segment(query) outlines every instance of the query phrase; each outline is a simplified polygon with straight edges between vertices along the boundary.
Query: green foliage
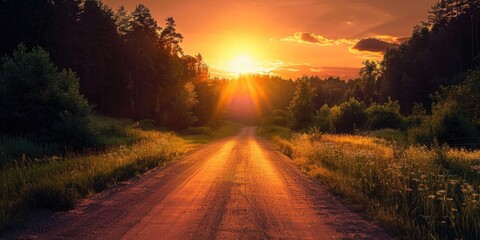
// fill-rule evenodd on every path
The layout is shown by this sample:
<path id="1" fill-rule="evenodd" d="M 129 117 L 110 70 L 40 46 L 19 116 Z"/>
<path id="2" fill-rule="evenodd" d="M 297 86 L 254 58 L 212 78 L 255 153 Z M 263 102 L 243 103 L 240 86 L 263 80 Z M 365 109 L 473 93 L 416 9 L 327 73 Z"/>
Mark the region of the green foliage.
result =
<path id="1" fill-rule="evenodd" d="M 306 77 L 303 78 L 297 81 L 297 89 L 289 107 L 289 111 L 294 121 L 294 129 L 304 129 L 311 125 L 313 121 L 313 117 L 315 112 L 315 105 L 313 101 L 316 95 L 310 84 L 310 83 Z"/>
<path id="2" fill-rule="evenodd" d="M 477 125 L 469 119 L 463 111 L 449 104 L 437 104 L 434 109 L 432 115 L 425 118 L 424 122 L 419 126 L 408 129 L 409 142 L 427 145 L 431 145 L 436 138 L 441 143 L 446 143 L 451 146 L 460 147 L 466 147 L 470 148 L 478 146 L 477 140 L 479 136 Z"/>
<path id="3" fill-rule="evenodd" d="M 382 62 L 384 69 L 382 81 L 378 89 L 381 95 L 380 100 L 385 101 L 389 96 L 399 101 L 403 113 L 409 113 L 414 102 L 421 103 L 428 108 L 431 104 L 430 94 L 435 93 L 441 85 L 447 85 L 456 84 L 463 80 L 462 74 L 475 67 L 475 56 L 479 54 L 480 34 L 480 1 L 474 0 L 443 0 L 435 4 L 429 12 L 429 21 L 418 23 L 409 39 L 397 48 L 388 49 Z"/>
<path id="4" fill-rule="evenodd" d="M 377 100 L 377 97 L 375 91 L 375 84 L 382 73 L 380 68 L 380 64 L 377 62 L 367 60 L 363 62 L 364 66 L 360 69 L 361 85 L 359 90 L 362 92 L 361 96 L 362 96 L 361 100 L 368 103 L 372 103 L 373 101 Z"/>
<path id="5" fill-rule="evenodd" d="M 275 125 L 286 127 L 292 127 L 293 123 L 293 121 L 290 115 L 287 111 L 276 109 L 277 110 L 273 110 L 271 114 L 266 118 L 262 120 L 261 125 L 266 125 L 270 124 Z"/>
<path id="6" fill-rule="evenodd" d="M 368 135 L 369 136 L 376 138 L 383 139 L 394 142 L 400 144 L 404 144 L 408 143 L 408 138 L 406 132 L 396 129 L 384 128 L 386 129 L 382 129 L 369 132 Z"/>
<path id="7" fill-rule="evenodd" d="M 65 152 L 64 144 L 52 142 L 43 142 L 35 141 L 35 139 L 15 136 L 0 135 L 0 166 L 11 163 L 13 159 L 17 159 L 22 158 L 28 162 L 33 159 L 38 159 L 49 156 L 69 154 L 69 152 Z M 96 150 L 103 150 L 107 148 L 124 144 L 125 145 L 130 145 L 140 140 L 139 137 L 131 132 L 132 129 L 137 128 L 143 129 L 140 125 L 135 124 L 132 120 L 126 119 L 116 119 L 95 114 L 88 117 L 90 129 L 98 134 L 97 143 L 94 148 Z"/>
<path id="8" fill-rule="evenodd" d="M 275 138 L 275 137 L 279 137 L 287 139 L 291 138 L 292 134 L 292 130 L 290 128 L 273 124 L 265 124 L 261 126 L 257 129 L 257 133 L 261 136 L 267 139 L 271 140 Z"/>
<path id="9" fill-rule="evenodd" d="M 199 144 L 207 143 L 213 140 L 221 138 L 228 137 L 235 135 L 244 125 L 240 123 L 229 121 L 223 121 L 220 125 L 213 127 L 193 127 L 186 130 L 182 132 L 182 136 L 186 139 L 190 140 L 194 143 Z"/>
<path id="10" fill-rule="evenodd" d="M 290 140 L 275 138 L 273 141 L 279 149 L 294 160 L 306 174 L 328 187 L 331 191 L 356 203 L 360 204 L 370 217 L 380 222 L 395 232 L 399 239 L 479 239 L 480 235 L 480 207 L 478 203 L 479 191 L 479 151 L 456 150 L 437 146 L 430 150 L 424 147 L 403 146 L 380 139 L 360 136 L 323 134 L 319 137 L 314 134 L 297 134 Z"/>
<path id="11" fill-rule="evenodd" d="M 408 127 L 417 127 L 421 125 L 425 120 L 427 116 L 426 110 L 423 105 L 424 104 L 418 103 L 414 103 L 413 107 L 412 108 L 412 113 L 407 117 L 406 122 Z"/>
<path id="12" fill-rule="evenodd" d="M 367 122 L 367 117 L 366 107 L 364 103 L 357 100 L 351 97 L 350 100 L 339 105 L 339 112 L 336 113 L 331 115 L 333 123 L 337 132 L 342 133 L 353 133 L 357 129 L 363 129 Z"/>
<path id="13" fill-rule="evenodd" d="M 10 163 L 0 166 L 0 177 L 2 181 L 0 188 L 0 231 L 9 226 L 14 224 L 29 210 L 33 208 L 44 208 L 56 210 L 66 210 L 72 208 L 79 199 L 93 193 L 98 192 L 121 181 L 123 181 L 145 172 L 159 165 L 173 160 L 190 151 L 195 146 L 191 142 L 181 138 L 172 133 L 140 130 L 128 127 L 132 121 L 119 121 L 111 119 L 108 121 L 100 121 L 106 124 L 100 127 L 109 129 L 106 125 L 114 124 L 118 126 L 126 123 L 123 129 L 134 138 L 139 139 L 134 144 L 113 146 L 105 151 L 87 153 L 79 155 L 53 156 L 43 156 L 33 160 L 21 158 L 13 159 Z M 104 119 L 97 116 L 98 120 Z"/>
<path id="14" fill-rule="evenodd" d="M 392 101 L 390 98 L 389 101 L 381 105 L 374 103 L 366 109 L 368 115 L 368 119 L 367 123 L 370 130 L 377 130 L 387 128 L 398 129 L 402 129 L 404 126 L 404 118 L 400 112 L 400 106 L 398 101 Z"/>
<path id="15" fill-rule="evenodd" d="M 4 58 L 0 67 L 0 98 L 2 107 L 0 111 L 0 130 L 11 135 L 21 135 L 41 141 L 57 142 L 67 147 L 81 148 L 95 146 L 96 142 L 96 136 L 90 127 L 87 116 L 90 112 L 90 108 L 86 100 L 79 92 L 79 81 L 73 72 L 65 70 L 59 71 L 50 61 L 48 53 L 40 48 L 35 48 L 31 51 L 27 51 L 26 47 L 21 44 L 11 57 Z"/>
<path id="16" fill-rule="evenodd" d="M 409 138 L 414 143 L 427 144 L 432 143 L 435 138 L 441 143 L 446 143 L 451 146 L 466 147 L 478 147 L 478 140 L 480 136 L 478 120 L 478 112 L 480 106 L 477 100 L 480 96 L 478 92 L 480 79 L 479 69 L 475 71 L 471 71 L 464 83 L 447 87 L 442 87 L 437 93 L 432 96 L 433 101 L 432 112 L 432 116 L 424 116 L 422 123 L 409 129 Z M 420 113 L 414 115 L 421 115 L 424 113 Z"/>
<path id="17" fill-rule="evenodd" d="M 196 116 L 194 116 L 192 110 L 194 106 L 198 104 L 197 96 L 194 85 L 188 81 L 183 88 L 177 96 L 175 100 L 171 105 L 171 110 L 169 114 L 167 114 L 166 119 L 167 124 L 176 130 L 184 130 L 190 127 L 198 120 Z"/>
<path id="18" fill-rule="evenodd" d="M 334 131 L 333 127 L 332 118 L 332 111 L 329 107 L 329 106 L 325 104 L 317 111 L 315 115 L 314 126 L 319 127 L 320 131 L 325 132 Z"/>

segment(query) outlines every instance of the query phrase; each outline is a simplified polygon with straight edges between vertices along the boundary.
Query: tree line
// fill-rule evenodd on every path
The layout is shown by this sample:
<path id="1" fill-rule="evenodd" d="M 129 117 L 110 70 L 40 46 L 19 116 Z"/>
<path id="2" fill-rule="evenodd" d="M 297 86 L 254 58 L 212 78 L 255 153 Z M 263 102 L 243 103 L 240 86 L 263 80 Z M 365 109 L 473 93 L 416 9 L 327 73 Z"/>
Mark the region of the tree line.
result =
<path id="1" fill-rule="evenodd" d="M 140 3 L 131 13 L 121 6 L 116 12 L 98 0 L 7 0 L 0 2 L 0 28 L 4 37 L 0 38 L 0 56 L 11 55 L 20 43 L 28 49 L 39 46 L 48 53 L 53 63 L 61 69 L 71 69 L 79 78 L 79 90 L 98 113 L 114 116 L 138 119 L 151 119 L 164 126 L 177 130 L 185 129 L 191 126 L 217 123 L 220 119 L 214 119 L 215 106 L 219 98 L 219 86 L 214 82 L 208 80 L 208 68 L 200 54 L 193 56 L 185 54 L 180 45 L 184 37 L 177 32 L 174 18 L 168 17 L 161 25 L 153 18 L 149 9 Z"/>
<path id="2" fill-rule="evenodd" d="M 435 141 L 457 146 L 472 147 L 479 147 L 480 125 L 478 97 L 480 78 L 480 37 L 480 1 L 460 0 L 443 0 L 432 6 L 428 19 L 415 27 L 409 39 L 398 47 L 389 48 L 381 62 L 364 61 L 359 78 L 346 81 L 334 78 L 322 79 L 305 76 L 294 81 L 295 88 L 289 106 L 280 105 L 279 111 L 271 111 L 263 122 L 288 126 L 298 130 L 306 130 L 314 126 L 324 132 L 353 133 L 357 131 L 370 131 L 388 128 L 399 130 L 408 137 L 408 141 L 414 143 L 429 144 Z"/>

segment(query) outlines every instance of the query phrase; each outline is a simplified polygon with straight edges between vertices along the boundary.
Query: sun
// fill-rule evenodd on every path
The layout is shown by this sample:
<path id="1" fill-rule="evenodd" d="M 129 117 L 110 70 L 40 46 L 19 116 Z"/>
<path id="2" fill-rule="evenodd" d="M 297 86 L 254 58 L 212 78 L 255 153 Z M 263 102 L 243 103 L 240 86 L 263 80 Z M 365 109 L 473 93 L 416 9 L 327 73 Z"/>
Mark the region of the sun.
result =
<path id="1" fill-rule="evenodd" d="M 243 54 L 235 57 L 230 61 L 228 68 L 231 72 L 237 75 L 247 74 L 251 73 L 255 73 L 259 72 L 260 69 L 258 65 L 255 60 L 254 60 L 248 55 Z"/>

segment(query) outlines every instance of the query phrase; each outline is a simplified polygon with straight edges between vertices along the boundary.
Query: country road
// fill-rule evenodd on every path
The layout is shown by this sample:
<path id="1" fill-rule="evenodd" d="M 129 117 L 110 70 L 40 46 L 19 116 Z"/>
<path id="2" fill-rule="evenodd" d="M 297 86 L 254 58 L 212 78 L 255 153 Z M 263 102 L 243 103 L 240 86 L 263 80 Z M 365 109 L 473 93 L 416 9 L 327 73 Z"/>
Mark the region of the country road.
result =
<path id="1" fill-rule="evenodd" d="M 307 178 L 289 159 L 273 149 L 269 143 L 255 135 L 255 128 L 244 128 L 235 136 L 220 140 L 206 145 L 179 160 L 164 167 L 155 169 L 141 177 L 125 182 L 83 201 L 74 210 L 54 214 L 31 222 L 27 228 L 10 234 L 4 237 L 16 239 L 387 239 L 391 238 L 384 230 L 374 223 L 363 218 L 359 213 L 352 211 L 320 185 Z"/>

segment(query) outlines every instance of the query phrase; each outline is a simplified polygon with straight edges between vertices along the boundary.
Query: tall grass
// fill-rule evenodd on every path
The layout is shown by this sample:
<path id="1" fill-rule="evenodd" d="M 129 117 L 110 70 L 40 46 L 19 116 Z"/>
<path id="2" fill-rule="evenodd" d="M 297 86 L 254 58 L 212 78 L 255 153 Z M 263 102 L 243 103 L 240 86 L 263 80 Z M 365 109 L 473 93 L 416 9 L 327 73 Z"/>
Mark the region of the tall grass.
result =
<path id="1" fill-rule="evenodd" d="M 412 146 L 396 145 L 390 141 L 369 137 L 342 135 L 297 134 L 290 141 L 275 136 L 272 141 L 284 152 L 291 157 L 308 175 L 326 185 L 334 192 L 362 205 L 368 214 L 402 236 L 409 239 L 480 239 L 480 188 L 479 184 L 480 164 L 480 151 L 455 150 L 447 147 L 435 146 L 431 148 L 420 146 Z"/>
<path id="2" fill-rule="evenodd" d="M 53 156 L 41 159 L 26 160 L 20 159 L 5 166 L 0 171 L 0 227 L 13 222 L 27 210 L 33 208 L 45 208 L 57 210 L 63 210 L 71 208 L 81 198 L 91 193 L 98 192 L 118 182 L 123 181 L 173 159 L 192 149 L 193 145 L 171 133 L 153 131 L 131 130 L 143 139 L 131 145 L 122 145 L 109 150 L 76 156 L 72 155 L 63 157 Z"/>
<path id="3" fill-rule="evenodd" d="M 78 200 L 92 193 L 98 192 L 121 181 L 123 181 L 177 158 L 201 144 L 219 138 L 234 135 L 243 125 L 229 122 L 216 129 L 209 129 L 208 134 L 192 135 L 178 135 L 174 133 L 158 131 L 146 121 L 134 122 L 127 119 L 115 119 L 94 115 L 91 119 L 91 127 L 99 133 L 101 146 L 95 149 L 87 149 L 80 153 L 60 151 L 55 146 L 47 145 L 40 145 L 21 138 L 16 139 L 0 136 L 0 185 L 0 230 L 7 228 L 19 221 L 26 212 L 33 208 L 45 208 L 55 210 L 64 210 L 72 208 Z"/>

